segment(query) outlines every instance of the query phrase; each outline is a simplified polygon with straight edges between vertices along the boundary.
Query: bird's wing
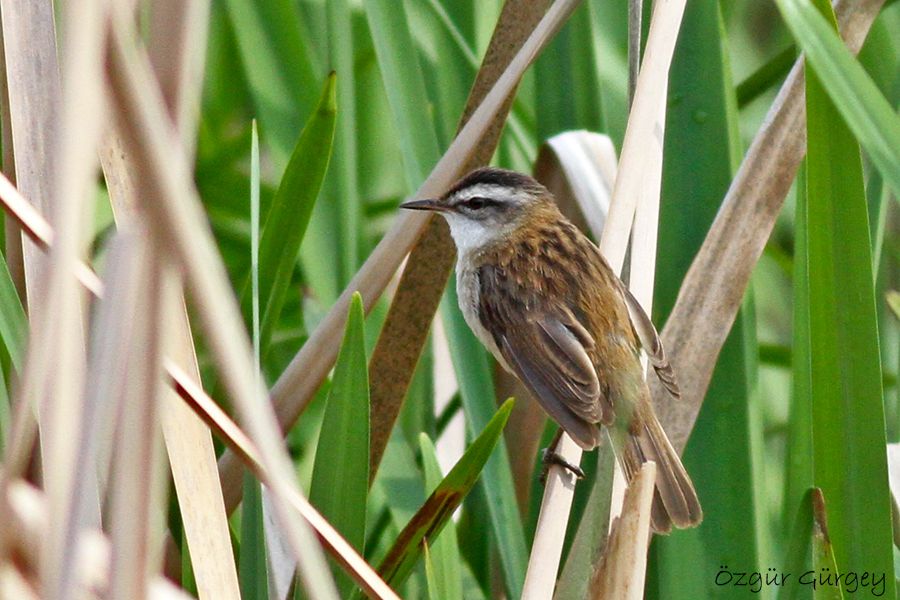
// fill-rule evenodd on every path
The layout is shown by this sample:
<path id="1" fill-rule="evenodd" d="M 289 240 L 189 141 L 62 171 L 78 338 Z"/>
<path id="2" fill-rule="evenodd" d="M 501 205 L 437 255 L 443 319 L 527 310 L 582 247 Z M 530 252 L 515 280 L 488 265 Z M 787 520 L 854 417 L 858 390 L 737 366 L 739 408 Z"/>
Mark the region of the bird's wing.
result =
<path id="1" fill-rule="evenodd" d="M 593 424 L 611 422 L 613 415 L 611 406 L 603 396 L 597 373 L 588 353 L 595 341 L 569 309 L 563 307 L 523 306 L 520 300 L 507 298 L 507 287 L 499 280 L 496 270 L 484 266 L 479 273 L 479 310 L 482 323 L 492 336 L 505 361 L 551 416 L 582 446 L 591 448 L 596 445 L 598 430 Z"/>
<path id="2" fill-rule="evenodd" d="M 657 375 L 663 385 L 673 397 L 680 398 L 681 393 L 672 367 L 669 362 L 657 331 L 651 320 L 638 301 L 620 280 L 620 286 L 633 328 Z"/>

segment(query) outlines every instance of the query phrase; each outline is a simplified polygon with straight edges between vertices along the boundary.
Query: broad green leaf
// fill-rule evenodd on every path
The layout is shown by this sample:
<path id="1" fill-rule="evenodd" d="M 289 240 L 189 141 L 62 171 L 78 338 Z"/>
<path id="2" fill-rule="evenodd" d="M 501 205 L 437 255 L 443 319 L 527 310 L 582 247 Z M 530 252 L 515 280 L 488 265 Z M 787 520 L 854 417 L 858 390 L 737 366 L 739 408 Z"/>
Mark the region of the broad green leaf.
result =
<path id="1" fill-rule="evenodd" d="M 283 307 L 300 246 L 328 166 L 334 134 L 336 113 L 336 79 L 333 73 L 327 79 L 318 105 L 300 135 L 266 218 L 260 242 L 259 273 L 262 313 L 260 335 L 261 354 L 264 358 L 269 347 L 274 328 Z M 242 303 L 246 320 L 250 322 L 251 297 L 245 288 Z"/>
<path id="2" fill-rule="evenodd" d="M 788 573 L 792 575 L 778 591 L 778 600 L 805 600 L 812 597 L 812 589 L 800 583 L 800 574 L 808 572 L 810 568 L 810 554 L 812 542 L 813 522 L 813 493 L 821 494 L 820 490 L 812 488 L 806 490 L 796 508 L 785 557 L 780 569 L 781 573 Z"/>
<path id="3" fill-rule="evenodd" d="M 409 574 L 421 555 L 423 543 L 427 541 L 433 543 L 484 470 L 498 443 L 514 402 L 510 399 L 505 402 L 490 420 L 480 435 L 468 448 L 453 468 L 427 499 L 425 503 L 406 526 L 378 569 L 379 573 L 388 584 L 395 588 L 400 585 Z"/>
<path id="4" fill-rule="evenodd" d="M 429 593 L 432 598 L 442 600 L 463 600 L 461 564 L 455 525 L 451 518 L 442 531 L 430 544 L 430 561 L 426 561 L 426 572 L 428 576 Z M 435 490 L 443 478 L 434 445 L 424 432 L 419 438 L 425 477 L 425 490 L 428 495 Z"/>
<path id="5" fill-rule="evenodd" d="M 733 570 L 758 571 L 763 564 L 766 527 L 764 480 L 761 476 L 763 444 L 756 387 L 756 330 L 752 298 L 747 298 L 721 351 L 694 430 L 684 452 L 683 462 L 695 485 L 704 510 L 704 521 L 699 528 L 677 531 L 653 541 L 646 596 L 664 599 L 728 598 L 735 589 L 716 585 L 708 570 L 695 565 L 726 565 Z M 655 306 L 659 322 L 664 322 L 674 304 L 683 279 L 712 222 L 727 191 L 740 156 L 736 106 L 721 12 L 718 0 L 695 0 L 687 4 L 670 74 L 664 148 Z"/>
<path id="6" fill-rule="evenodd" d="M 486 465 L 483 486 L 489 516 L 500 559 L 502 573 L 507 594 L 511 597 L 519 597 L 524 583 L 524 575 L 527 562 L 527 553 L 521 516 L 518 508 L 507 448 L 504 441 L 500 439 L 498 451 L 490 457 Z M 468 327 L 459 309 L 454 279 L 452 277 L 441 306 L 441 312 L 448 338 L 451 356 L 459 384 L 469 432 L 473 434 L 486 425 L 495 407 L 495 392 L 486 351 Z"/>
<path id="7" fill-rule="evenodd" d="M 851 55 L 838 35 L 832 18 L 826 19 L 810 0 L 776 0 L 780 11 L 803 51 L 808 64 L 815 68 L 816 76 L 820 79 L 822 92 L 830 98 L 836 112 L 871 158 L 873 163 L 896 193 L 900 194 L 900 118 L 856 59 Z"/>
<path id="8" fill-rule="evenodd" d="M 366 527 L 366 508 L 369 479 L 369 398 L 367 364 L 364 341 L 364 313 L 361 296 L 357 292 L 352 299 L 345 333 L 336 365 L 317 447 L 309 498 L 322 514 L 344 537 L 353 547 L 362 552 L 364 548 Z M 335 579 L 343 596 L 347 596 L 354 588 L 353 582 L 341 569 L 335 568 Z"/>
<path id="9" fill-rule="evenodd" d="M 819 9 L 828 14 L 828 22 L 817 13 L 808 15 L 809 4 L 778 2 L 805 49 L 813 48 L 808 57 L 806 76 L 807 134 L 806 231 L 807 246 L 806 269 L 808 274 L 807 307 L 809 346 L 808 378 L 812 418 L 813 476 L 828 503 L 828 532 L 839 571 L 893 573 L 891 501 L 888 485 L 883 393 L 868 219 L 859 146 L 833 100 L 844 101 L 829 88 L 836 86 L 832 65 L 819 56 L 820 49 L 801 33 L 811 22 L 816 40 L 829 37 L 820 31 L 822 27 L 836 27 L 830 5 L 819 1 Z M 886 595 L 894 597 L 894 577 L 888 577 Z M 822 72 L 831 70 L 827 80 L 821 77 Z"/>
<path id="10" fill-rule="evenodd" d="M 792 400 L 789 411 L 787 458 L 784 508 L 785 523 L 800 502 L 802 511 L 810 488 L 814 485 L 813 463 L 811 374 L 810 363 L 810 325 L 809 260 L 808 202 L 806 190 L 807 169 L 804 161 L 797 175 L 794 263 L 793 282 L 794 287 L 793 308 L 793 349 L 789 363 L 792 367 Z"/>
<path id="11" fill-rule="evenodd" d="M 267 566 L 261 485 L 248 471 L 244 476 L 244 483 L 241 518 L 241 535 L 239 573 L 241 595 L 244 600 L 268 600 L 268 589 Z"/>

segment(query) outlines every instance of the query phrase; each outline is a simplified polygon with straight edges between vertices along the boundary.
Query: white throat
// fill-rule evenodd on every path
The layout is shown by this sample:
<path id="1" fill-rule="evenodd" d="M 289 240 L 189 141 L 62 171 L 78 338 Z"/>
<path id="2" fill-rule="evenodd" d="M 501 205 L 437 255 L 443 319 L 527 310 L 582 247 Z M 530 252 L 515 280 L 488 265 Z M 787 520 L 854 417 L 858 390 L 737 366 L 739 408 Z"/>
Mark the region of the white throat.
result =
<path id="1" fill-rule="evenodd" d="M 459 256 L 465 256 L 482 248 L 494 240 L 501 233 L 499 229 L 488 227 L 482 223 L 452 212 L 442 214 L 447 221 Z"/>

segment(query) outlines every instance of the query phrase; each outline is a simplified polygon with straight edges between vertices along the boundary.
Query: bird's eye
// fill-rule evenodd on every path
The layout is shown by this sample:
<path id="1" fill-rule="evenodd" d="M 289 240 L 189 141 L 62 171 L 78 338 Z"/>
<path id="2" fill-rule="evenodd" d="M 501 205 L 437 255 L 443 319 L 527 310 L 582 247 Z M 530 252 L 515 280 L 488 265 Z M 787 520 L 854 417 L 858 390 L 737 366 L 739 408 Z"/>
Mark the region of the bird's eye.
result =
<path id="1" fill-rule="evenodd" d="M 473 210 L 479 210 L 483 208 L 489 204 L 489 202 L 486 198 L 480 197 L 472 197 L 463 202 L 463 205 L 467 208 Z"/>

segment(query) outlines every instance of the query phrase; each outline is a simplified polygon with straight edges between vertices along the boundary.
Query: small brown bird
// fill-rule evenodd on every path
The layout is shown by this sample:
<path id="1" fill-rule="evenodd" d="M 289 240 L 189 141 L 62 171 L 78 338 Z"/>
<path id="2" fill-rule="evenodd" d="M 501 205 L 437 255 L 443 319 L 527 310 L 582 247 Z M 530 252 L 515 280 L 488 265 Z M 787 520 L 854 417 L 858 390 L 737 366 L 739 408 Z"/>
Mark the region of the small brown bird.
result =
<path id="1" fill-rule="evenodd" d="M 504 368 L 519 378 L 549 415 L 586 451 L 602 443 L 600 425 L 607 427 L 619 461 L 629 481 L 645 461 L 656 461 L 658 472 L 651 517 L 655 532 L 698 525 L 703 515 L 693 484 L 655 415 L 639 356 L 643 346 L 664 386 L 677 398 L 678 388 L 654 326 L 634 297 L 615 275 L 595 245 L 559 212 L 552 194 L 531 177 L 511 171 L 484 167 L 469 173 L 439 199 L 408 201 L 400 207 L 439 212 L 447 221 L 458 252 L 456 271 L 459 305 L 468 325 Z"/>

